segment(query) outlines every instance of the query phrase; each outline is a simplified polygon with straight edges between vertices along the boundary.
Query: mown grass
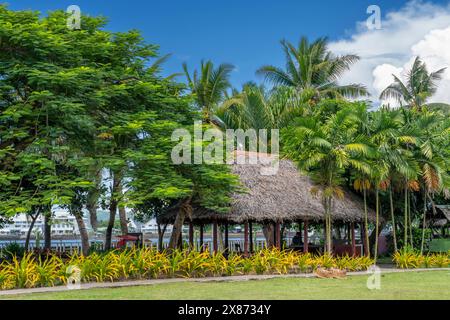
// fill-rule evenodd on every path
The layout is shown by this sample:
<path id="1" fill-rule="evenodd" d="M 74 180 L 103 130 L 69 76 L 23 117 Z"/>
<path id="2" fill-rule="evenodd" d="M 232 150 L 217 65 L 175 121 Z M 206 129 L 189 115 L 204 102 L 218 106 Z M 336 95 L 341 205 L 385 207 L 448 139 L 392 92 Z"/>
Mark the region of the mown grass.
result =
<path id="1" fill-rule="evenodd" d="M 65 299 L 164 299 L 264 299 L 393 299 L 450 299 L 450 271 L 441 271 L 391 273 L 381 274 L 381 290 L 369 290 L 366 285 L 367 279 L 366 275 L 350 276 L 344 279 L 292 278 L 281 278 L 265 280 L 259 280 L 232 282 L 192 282 L 172 283 L 130 287 L 93 289 L 48 293 L 38 293 L 10 296 L 0 296 L 0 299 L 48 299 L 52 300 Z"/>

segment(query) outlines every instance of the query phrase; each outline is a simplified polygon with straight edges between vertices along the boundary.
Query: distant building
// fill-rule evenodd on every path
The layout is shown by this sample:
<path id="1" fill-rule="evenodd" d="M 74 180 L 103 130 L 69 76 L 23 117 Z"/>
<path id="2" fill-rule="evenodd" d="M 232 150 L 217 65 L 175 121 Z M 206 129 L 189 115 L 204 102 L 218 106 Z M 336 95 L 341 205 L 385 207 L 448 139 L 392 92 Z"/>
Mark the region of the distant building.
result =
<path id="1" fill-rule="evenodd" d="M 74 217 L 66 210 L 59 208 L 53 209 L 52 226 L 51 230 L 53 236 L 79 236 L 79 231 L 78 226 Z M 31 219 L 25 214 L 19 214 L 12 218 L 12 224 L 6 224 L 0 231 L 0 236 L 8 236 L 25 237 L 31 225 Z M 44 234 L 44 220 L 42 216 L 39 216 L 34 225 L 32 231 L 32 238 L 38 233 Z M 89 228 L 88 218 L 84 218 L 87 227 Z"/>
<path id="2" fill-rule="evenodd" d="M 140 230 L 143 234 L 158 234 L 158 226 L 156 220 L 157 219 L 151 219 L 151 220 L 141 225 Z M 172 232 L 172 225 L 168 225 L 165 231 L 166 233 L 168 232 Z"/>

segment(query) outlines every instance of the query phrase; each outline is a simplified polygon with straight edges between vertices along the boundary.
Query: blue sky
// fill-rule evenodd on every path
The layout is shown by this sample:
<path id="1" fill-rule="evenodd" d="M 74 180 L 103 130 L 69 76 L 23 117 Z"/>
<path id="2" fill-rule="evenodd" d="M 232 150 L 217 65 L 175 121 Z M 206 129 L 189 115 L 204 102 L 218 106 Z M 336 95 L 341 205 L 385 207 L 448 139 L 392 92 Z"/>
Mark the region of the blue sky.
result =
<path id="1" fill-rule="evenodd" d="M 181 62 L 187 62 L 191 70 L 198 66 L 200 59 L 211 59 L 216 63 L 228 62 L 235 65 L 236 69 L 232 76 L 232 83 L 238 87 L 246 81 L 262 81 L 254 75 L 256 69 L 265 64 L 283 65 L 284 58 L 280 48 L 279 41 L 284 38 L 296 42 L 303 34 L 312 39 L 321 36 L 327 36 L 332 41 L 349 39 L 357 32 L 356 27 L 358 21 L 365 21 L 369 15 L 365 12 L 369 5 L 374 4 L 380 6 L 383 15 L 389 12 L 401 10 L 407 2 L 398 0 L 343 0 L 337 1 L 261 0 L 257 1 L 249 0 L 210 1 L 200 0 L 174 0 L 170 1 L 150 0 L 145 1 L 133 0 L 124 1 L 88 0 L 38 0 L 10 0 L 9 7 L 14 10 L 29 9 L 37 10 L 44 13 L 50 10 L 65 9 L 71 4 L 79 5 L 83 13 L 91 15 L 103 15 L 109 18 L 108 30 L 123 31 L 135 28 L 140 30 L 148 42 L 159 44 L 161 53 L 173 53 L 172 59 L 166 63 L 164 72 L 168 74 L 181 71 Z M 434 4 L 445 4 L 449 1 L 435 0 Z"/>

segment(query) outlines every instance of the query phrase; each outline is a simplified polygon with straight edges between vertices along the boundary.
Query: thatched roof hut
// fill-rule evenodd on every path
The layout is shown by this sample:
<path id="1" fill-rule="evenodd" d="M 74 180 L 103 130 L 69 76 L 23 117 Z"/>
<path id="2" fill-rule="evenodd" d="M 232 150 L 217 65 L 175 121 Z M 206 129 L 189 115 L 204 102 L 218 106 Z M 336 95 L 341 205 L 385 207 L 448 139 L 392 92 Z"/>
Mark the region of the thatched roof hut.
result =
<path id="1" fill-rule="evenodd" d="M 321 200 L 320 192 L 316 195 L 311 194 L 314 184 L 308 176 L 300 174 L 295 164 L 288 160 L 280 160 L 278 171 L 273 175 L 266 175 L 262 174 L 264 168 L 263 164 L 232 164 L 232 172 L 238 175 L 244 188 L 244 193 L 234 193 L 230 213 L 217 213 L 201 207 L 193 207 L 192 220 L 193 224 L 206 223 L 213 221 L 240 224 L 246 222 L 255 222 L 259 223 L 270 222 L 295 222 L 301 220 L 320 221 L 324 220 L 324 211 Z M 334 221 L 351 222 L 364 221 L 364 207 L 360 198 L 351 192 L 345 192 L 344 198 L 335 200 L 333 204 L 332 216 Z M 157 219 L 162 223 L 173 223 L 178 209 L 175 205 Z M 375 216 L 374 211 L 369 209 L 369 218 L 373 221 Z"/>
<path id="2" fill-rule="evenodd" d="M 432 227 L 444 227 L 448 225 L 450 225 L 450 206 L 442 205 L 436 205 L 435 208 L 435 213 L 434 210 L 429 210 L 429 213 L 427 219 L 429 219 Z"/>

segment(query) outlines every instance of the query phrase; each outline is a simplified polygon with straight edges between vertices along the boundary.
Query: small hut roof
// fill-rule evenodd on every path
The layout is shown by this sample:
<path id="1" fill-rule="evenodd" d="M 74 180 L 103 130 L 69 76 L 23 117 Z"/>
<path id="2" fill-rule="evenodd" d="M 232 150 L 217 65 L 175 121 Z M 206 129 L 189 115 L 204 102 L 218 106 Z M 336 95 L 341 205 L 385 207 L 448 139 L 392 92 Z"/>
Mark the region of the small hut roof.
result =
<path id="1" fill-rule="evenodd" d="M 307 220 L 320 221 L 324 220 L 324 212 L 320 193 L 314 196 L 311 191 L 315 186 L 311 179 L 307 176 L 300 174 L 296 166 L 289 160 L 279 160 L 279 169 L 272 175 L 264 175 L 264 170 L 268 167 L 260 163 L 256 164 L 232 164 L 232 172 L 238 175 L 244 188 L 244 193 L 234 193 L 230 213 L 216 213 L 204 208 L 193 206 L 192 220 L 205 223 L 215 220 L 233 223 L 241 223 L 246 221 L 261 222 L 270 221 L 274 222 Z M 332 211 L 332 220 L 350 222 L 364 220 L 364 207 L 360 198 L 351 192 L 345 191 L 344 199 L 334 199 Z M 160 216 L 159 221 L 165 223 L 172 223 L 178 210 L 175 206 L 168 210 L 166 214 Z M 369 219 L 374 220 L 375 213 L 369 208 Z"/>
<path id="2" fill-rule="evenodd" d="M 431 219 L 431 225 L 437 227 L 443 227 L 450 223 L 450 206 L 442 205 L 436 205 L 435 207 L 436 211 L 435 215 L 432 210 L 430 213 L 431 213 L 428 218 Z"/>

